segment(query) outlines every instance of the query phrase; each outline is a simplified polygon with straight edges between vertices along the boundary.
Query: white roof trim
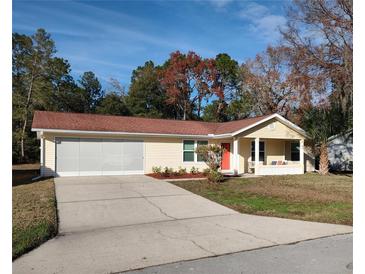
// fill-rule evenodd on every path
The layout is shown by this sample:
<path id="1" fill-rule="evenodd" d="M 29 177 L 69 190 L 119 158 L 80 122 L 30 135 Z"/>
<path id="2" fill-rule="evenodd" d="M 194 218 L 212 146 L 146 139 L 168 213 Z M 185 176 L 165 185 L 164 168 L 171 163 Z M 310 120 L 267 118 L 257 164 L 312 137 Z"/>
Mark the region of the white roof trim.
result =
<path id="1" fill-rule="evenodd" d="M 309 137 L 308 136 L 305 131 L 293 123 L 286 119 L 280 115 L 275 113 L 251 125 L 241 129 L 237 131 L 232 133 L 232 137 L 257 126 L 261 124 L 274 118 L 276 118 L 281 121 L 286 125 L 305 137 Z"/>
<path id="2" fill-rule="evenodd" d="M 53 129 L 32 128 L 32 131 L 42 132 L 59 133 L 64 133 L 83 134 L 87 134 L 91 135 L 93 134 L 98 135 L 96 134 L 103 135 L 118 135 L 145 136 L 166 137 L 175 137 L 194 138 L 198 138 L 211 139 L 225 137 L 232 137 L 231 134 L 217 135 L 204 135 L 172 134 L 150 133 L 139 133 L 125 132 L 103 131 L 95 131 L 75 130 Z"/>

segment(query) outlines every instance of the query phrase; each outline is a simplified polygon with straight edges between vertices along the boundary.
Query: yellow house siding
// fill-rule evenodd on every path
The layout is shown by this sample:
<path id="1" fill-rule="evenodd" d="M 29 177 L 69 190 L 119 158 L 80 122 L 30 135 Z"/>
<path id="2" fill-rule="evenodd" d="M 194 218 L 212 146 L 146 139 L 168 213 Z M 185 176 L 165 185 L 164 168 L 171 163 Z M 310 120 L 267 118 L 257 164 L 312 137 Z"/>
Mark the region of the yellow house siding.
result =
<path id="1" fill-rule="evenodd" d="M 144 140 L 144 173 L 151 173 L 153 166 L 169 167 L 176 170 L 180 167 L 186 168 L 188 172 L 193 166 L 202 170 L 208 166 L 203 162 L 183 162 L 183 140 L 196 140 L 195 138 L 159 137 L 134 137 L 127 135 L 108 135 L 86 134 L 80 134 L 44 133 L 45 142 L 44 143 L 44 166 L 43 171 L 45 176 L 53 176 L 56 168 L 55 158 L 56 152 L 56 147 L 54 141 L 55 137 L 94 138 L 105 138 L 139 140 Z M 248 164 L 251 159 L 251 141 L 258 137 L 265 142 L 265 149 L 266 163 L 270 165 L 273 160 L 290 160 L 290 140 L 296 140 L 303 139 L 304 137 L 281 122 L 274 119 L 264 123 L 239 135 L 239 173 L 248 173 Z M 231 147 L 230 160 L 231 170 L 233 170 L 233 138 L 220 139 L 208 140 L 208 144 L 213 144 L 230 143 Z M 305 159 L 305 163 L 306 171 L 312 171 L 314 168 L 314 161 L 310 154 L 306 152 Z"/>
<path id="2" fill-rule="evenodd" d="M 239 135 L 240 137 L 253 138 L 261 138 L 282 139 L 297 139 L 295 140 L 303 139 L 304 137 L 281 122 L 276 120 L 271 120 L 262 124 L 247 131 L 246 131 Z"/>
<path id="3" fill-rule="evenodd" d="M 271 164 L 272 161 L 277 161 L 279 160 L 284 161 L 285 159 L 285 141 L 283 140 L 279 140 L 267 139 L 265 140 L 265 146 L 266 160 L 267 164 Z"/>
<path id="4" fill-rule="evenodd" d="M 186 168 L 188 173 L 193 166 L 197 168 L 201 171 L 208 166 L 203 162 L 183 162 L 183 140 L 196 140 L 193 138 L 145 138 L 145 173 L 152 173 L 152 167 L 155 166 L 167 167 L 172 168 L 176 170 L 180 167 Z"/>
<path id="5" fill-rule="evenodd" d="M 289 141 L 285 141 L 285 159 L 287 160 L 291 160 L 291 142 Z"/>
<path id="6" fill-rule="evenodd" d="M 44 170 L 44 176 L 53 176 L 56 168 L 55 157 L 56 153 L 55 150 L 56 146 L 54 141 L 55 137 L 91 138 L 102 138 L 138 140 L 144 140 L 144 169 L 145 173 L 151 173 L 153 165 L 154 166 L 168 167 L 177 170 L 180 166 L 187 169 L 188 172 L 193 166 L 197 168 L 201 171 L 208 166 L 203 162 L 183 162 L 183 140 L 196 140 L 193 138 L 175 138 L 153 137 L 137 137 L 125 136 L 105 135 L 101 136 L 99 135 L 79 134 L 45 133 L 44 136 L 45 140 L 44 153 L 44 161 L 45 165 Z"/>
<path id="7" fill-rule="evenodd" d="M 55 166 L 55 148 L 54 137 L 53 135 L 45 134 L 44 137 L 44 162 L 43 175 L 46 176 L 54 176 Z"/>
<path id="8" fill-rule="evenodd" d="M 251 151 L 251 140 L 247 139 L 240 139 L 239 151 L 240 157 L 240 167 L 239 172 L 242 173 L 247 173 L 248 171 L 248 161 L 250 157 Z"/>

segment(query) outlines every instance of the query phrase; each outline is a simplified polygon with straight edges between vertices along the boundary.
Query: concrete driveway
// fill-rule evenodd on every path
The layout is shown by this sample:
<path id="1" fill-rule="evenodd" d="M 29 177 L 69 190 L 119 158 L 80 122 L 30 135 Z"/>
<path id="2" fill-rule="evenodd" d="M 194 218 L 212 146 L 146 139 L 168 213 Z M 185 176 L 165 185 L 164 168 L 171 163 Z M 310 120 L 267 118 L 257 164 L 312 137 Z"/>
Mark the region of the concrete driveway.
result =
<path id="1" fill-rule="evenodd" d="M 144 176 L 102 176 L 98 177 L 68 177 L 55 179 L 59 222 L 59 235 L 36 249 L 13 262 L 13 273 L 110 273 L 181 261 L 201 258 L 291 243 L 328 236 L 353 232 L 351 227 L 241 214 L 171 184 Z"/>

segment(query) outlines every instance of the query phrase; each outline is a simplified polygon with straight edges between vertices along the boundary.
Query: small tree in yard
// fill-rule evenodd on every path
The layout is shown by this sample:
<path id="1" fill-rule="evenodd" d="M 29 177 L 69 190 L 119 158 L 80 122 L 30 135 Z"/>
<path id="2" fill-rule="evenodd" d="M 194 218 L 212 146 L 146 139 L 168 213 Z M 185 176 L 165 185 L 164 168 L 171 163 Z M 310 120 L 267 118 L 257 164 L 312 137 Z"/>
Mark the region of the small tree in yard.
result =
<path id="1" fill-rule="evenodd" d="M 314 147 L 319 147 L 319 174 L 324 175 L 328 174 L 329 170 L 329 163 L 327 146 L 329 137 L 335 134 L 342 134 L 346 132 L 345 130 L 347 129 L 343 118 L 337 108 L 333 107 L 315 107 L 304 113 L 303 120 L 303 126 L 309 136 L 310 140 Z"/>
<path id="2" fill-rule="evenodd" d="M 222 159 L 223 149 L 221 146 L 217 145 L 203 145 L 197 147 L 196 152 L 197 153 L 201 156 L 204 161 L 208 166 L 210 171 L 208 174 L 208 179 L 213 182 L 219 182 L 223 180 L 223 176 L 219 171 L 221 164 Z"/>

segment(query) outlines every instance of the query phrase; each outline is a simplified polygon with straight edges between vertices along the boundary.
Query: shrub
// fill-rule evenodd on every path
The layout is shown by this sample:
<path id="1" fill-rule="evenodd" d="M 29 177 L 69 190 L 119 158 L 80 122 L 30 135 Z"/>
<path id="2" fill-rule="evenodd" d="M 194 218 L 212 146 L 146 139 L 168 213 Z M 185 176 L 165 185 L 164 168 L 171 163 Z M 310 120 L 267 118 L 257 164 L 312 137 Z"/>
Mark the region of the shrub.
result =
<path id="1" fill-rule="evenodd" d="M 195 166 L 191 167 L 190 172 L 191 174 L 195 174 L 199 173 L 199 169 L 194 167 Z"/>
<path id="2" fill-rule="evenodd" d="M 157 167 L 158 166 L 153 166 L 152 168 L 152 172 L 155 174 L 161 174 L 162 172 L 162 167 L 161 166 Z"/>
<path id="3" fill-rule="evenodd" d="M 222 154 L 224 150 L 220 145 L 214 145 L 208 145 L 198 146 L 196 150 L 196 153 L 200 154 L 205 163 L 207 164 L 210 169 L 211 170 L 218 171 L 221 166 Z"/>
<path id="4" fill-rule="evenodd" d="M 174 172 L 173 168 L 168 168 L 167 165 L 164 169 L 164 176 L 168 176 L 167 177 L 171 176 Z"/>
<path id="5" fill-rule="evenodd" d="M 209 168 L 205 168 L 204 170 L 203 168 L 203 175 L 207 176 L 210 172 L 210 169 Z"/>
<path id="6" fill-rule="evenodd" d="M 186 168 L 179 167 L 178 172 L 177 171 L 178 175 L 183 175 L 187 174 L 187 172 Z"/>
<path id="7" fill-rule="evenodd" d="M 210 182 L 217 183 L 222 182 L 224 178 L 222 173 L 216 170 L 210 170 L 210 172 L 209 172 L 207 177 Z"/>

